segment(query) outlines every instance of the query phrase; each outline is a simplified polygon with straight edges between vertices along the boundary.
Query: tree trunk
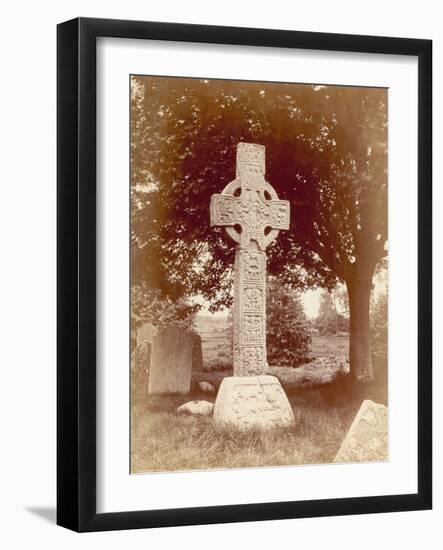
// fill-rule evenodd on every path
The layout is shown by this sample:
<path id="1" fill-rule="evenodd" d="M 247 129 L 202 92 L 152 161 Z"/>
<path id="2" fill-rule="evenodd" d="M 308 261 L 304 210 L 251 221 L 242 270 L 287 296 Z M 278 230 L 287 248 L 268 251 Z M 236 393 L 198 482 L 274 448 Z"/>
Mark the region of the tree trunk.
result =
<path id="1" fill-rule="evenodd" d="M 374 380 L 374 374 L 372 362 L 371 347 L 370 320 L 370 298 L 373 273 L 359 269 L 355 265 L 356 269 L 353 277 L 346 283 L 349 297 L 350 317 L 350 337 L 349 346 L 350 366 L 351 374 L 355 380 L 363 382 Z"/>

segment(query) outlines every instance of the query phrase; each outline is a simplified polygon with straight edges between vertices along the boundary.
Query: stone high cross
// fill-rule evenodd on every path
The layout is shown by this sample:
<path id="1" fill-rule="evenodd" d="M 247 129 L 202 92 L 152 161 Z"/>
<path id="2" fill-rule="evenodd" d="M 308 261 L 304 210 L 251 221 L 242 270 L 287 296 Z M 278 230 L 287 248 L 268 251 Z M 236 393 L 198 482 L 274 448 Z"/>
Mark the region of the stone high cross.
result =
<path id="1" fill-rule="evenodd" d="M 239 143 L 237 149 L 236 179 L 227 185 L 221 194 L 215 194 L 211 197 L 210 210 L 210 218 L 211 226 L 222 226 L 236 243 L 234 271 L 234 330 L 233 353 L 234 376 L 247 376 L 264 375 L 267 366 L 266 350 L 266 248 L 277 236 L 280 230 L 289 230 L 289 219 L 290 207 L 288 201 L 279 200 L 274 189 L 265 179 L 265 147 L 257 144 Z"/>

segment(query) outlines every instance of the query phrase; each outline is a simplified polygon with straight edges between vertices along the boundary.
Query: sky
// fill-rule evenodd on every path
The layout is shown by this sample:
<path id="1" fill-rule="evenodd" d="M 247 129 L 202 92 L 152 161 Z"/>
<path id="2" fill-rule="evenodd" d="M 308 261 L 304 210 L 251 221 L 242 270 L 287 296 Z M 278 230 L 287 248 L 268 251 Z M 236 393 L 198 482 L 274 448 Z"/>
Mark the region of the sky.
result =
<path id="1" fill-rule="evenodd" d="M 304 292 L 301 296 L 301 300 L 305 313 L 308 318 L 314 318 L 317 316 L 320 304 L 320 299 L 323 289 L 315 289 Z"/>

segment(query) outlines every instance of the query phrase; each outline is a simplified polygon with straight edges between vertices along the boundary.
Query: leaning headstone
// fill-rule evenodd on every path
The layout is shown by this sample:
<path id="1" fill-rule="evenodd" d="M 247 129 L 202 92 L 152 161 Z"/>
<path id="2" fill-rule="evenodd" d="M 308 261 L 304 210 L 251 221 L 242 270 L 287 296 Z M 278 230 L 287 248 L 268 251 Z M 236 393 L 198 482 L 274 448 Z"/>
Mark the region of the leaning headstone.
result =
<path id="1" fill-rule="evenodd" d="M 153 339 L 148 389 L 149 394 L 176 393 L 187 393 L 190 391 L 192 368 L 192 359 L 193 337 L 191 332 L 177 327 L 170 327 L 160 330 Z"/>
<path id="2" fill-rule="evenodd" d="M 369 400 L 364 400 L 334 460 L 335 463 L 349 462 L 385 461 L 388 457 L 388 422 L 387 407 Z"/>
<path id="3" fill-rule="evenodd" d="M 216 425 L 223 426 L 229 424 L 243 428 L 287 426 L 294 423 L 294 416 L 288 400 L 277 377 L 264 376 L 267 368 L 266 345 L 266 248 L 277 236 L 280 230 L 289 229 L 289 201 L 279 200 L 275 190 L 265 179 L 265 147 L 257 144 L 239 143 L 237 149 L 236 179 L 227 185 L 222 192 L 211 197 L 210 209 L 211 225 L 224 227 L 227 233 L 235 242 L 233 328 L 233 361 L 234 377 L 224 378 L 219 390 L 215 407 L 214 420 Z M 271 406 L 263 406 L 269 397 Z M 232 408 L 238 404 L 238 412 Z M 260 406 L 252 406 L 255 401 Z"/>
<path id="4" fill-rule="evenodd" d="M 146 394 L 148 389 L 148 382 L 150 365 L 151 351 L 151 344 L 145 341 L 136 347 L 131 356 L 131 390 L 138 394 Z"/>
<path id="5" fill-rule="evenodd" d="M 152 344 L 154 336 L 158 333 L 158 329 L 154 325 L 150 323 L 145 323 L 139 327 L 137 331 L 137 335 L 136 337 L 137 341 L 137 345 L 139 345 L 146 341 Z"/>
<path id="6" fill-rule="evenodd" d="M 191 330 L 192 340 L 192 367 L 193 371 L 202 371 L 203 367 L 202 340 L 200 335 L 194 330 Z"/>

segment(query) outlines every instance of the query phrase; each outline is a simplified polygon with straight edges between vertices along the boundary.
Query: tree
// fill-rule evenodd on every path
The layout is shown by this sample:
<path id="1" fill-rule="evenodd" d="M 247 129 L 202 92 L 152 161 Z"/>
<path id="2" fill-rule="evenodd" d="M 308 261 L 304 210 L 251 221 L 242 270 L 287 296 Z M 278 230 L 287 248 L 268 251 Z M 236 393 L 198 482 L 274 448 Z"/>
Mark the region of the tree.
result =
<path id="1" fill-rule="evenodd" d="M 369 380 L 373 378 L 369 317 L 369 300 L 374 272 L 386 254 L 387 226 L 387 149 L 386 90 L 374 88 L 319 86 L 210 80 L 132 77 L 131 150 L 131 194 L 133 209 L 131 233 L 133 283 L 143 278 L 166 295 L 177 297 L 198 293 L 210 301 L 213 308 L 229 305 L 231 299 L 232 271 L 234 248 L 220 228 L 209 228 L 209 197 L 235 178 L 235 149 L 240 140 L 266 145 L 266 177 L 281 197 L 291 202 L 291 226 L 268 249 L 268 271 L 296 289 L 320 286 L 332 289 L 339 280 L 347 286 L 350 311 L 350 369 L 357 380 Z"/>

